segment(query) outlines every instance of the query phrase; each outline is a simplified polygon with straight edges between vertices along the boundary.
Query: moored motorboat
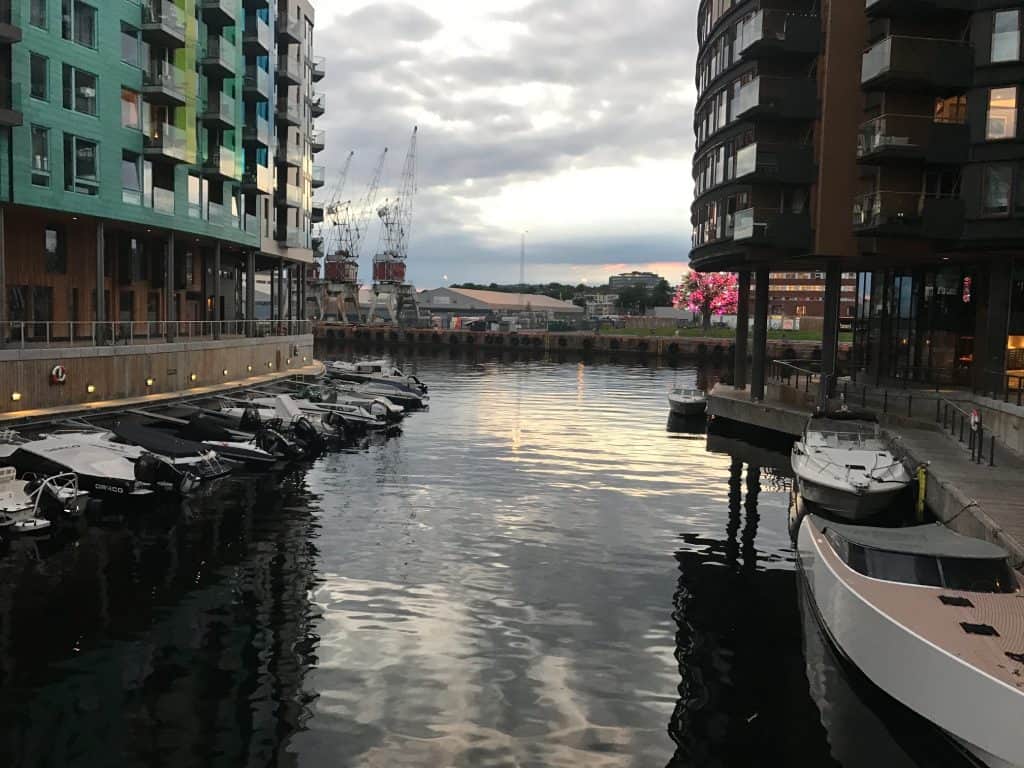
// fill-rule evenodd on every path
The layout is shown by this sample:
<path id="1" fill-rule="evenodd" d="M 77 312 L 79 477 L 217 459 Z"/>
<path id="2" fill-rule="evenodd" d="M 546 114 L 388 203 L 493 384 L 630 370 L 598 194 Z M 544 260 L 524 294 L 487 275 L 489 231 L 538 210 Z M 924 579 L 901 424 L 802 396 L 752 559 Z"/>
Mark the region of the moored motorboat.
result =
<path id="1" fill-rule="evenodd" d="M 72 472 L 40 478 L 26 477 L 19 479 L 13 467 L 1 467 L 0 472 L 0 527 L 12 533 L 19 534 L 40 533 L 49 529 L 52 524 L 49 517 L 63 515 L 77 515 L 82 511 L 88 495 L 79 490 L 77 476 Z"/>
<path id="2" fill-rule="evenodd" d="M 349 381 L 376 383 L 401 388 L 406 388 L 421 395 L 428 393 L 428 388 L 417 376 L 408 374 L 384 360 L 368 360 L 351 363 L 339 361 L 329 363 L 325 372 L 331 377 Z"/>
<path id="3" fill-rule="evenodd" d="M 692 417 L 703 415 L 706 411 L 707 405 L 707 394 L 702 390 L 691 388 L 674 388 L 667 394 L 671 413 L 677 416 Z"/>
<path id="4" fill-rule="evenodd" d="M 878 425 L 862 416 L 833 414 L 812 417 L 805 428 L 803 437 L 792 446 L 791 461 L 801 499 L 833 514 L 849 520 L 862 520 L 883 511 L 911 483 L 911 476 L 879 434 Z"/>
<path id="5" fill-rule="evenodd" d="M 883 691 L 946 731 L 960 746 L 988 767 L 1024 766 L 1024 741 L 1019 730 L 1024 718 L 1024 583 L 1008 563 L 1006 553 L 991 543 L 958 535 L 939 524 L 893 529 L 835 523 L 815 515 L 805 515 L 799 523 L 798 546 L 800 569 L 811 591 L 819 621 L 838 651 Z"/>

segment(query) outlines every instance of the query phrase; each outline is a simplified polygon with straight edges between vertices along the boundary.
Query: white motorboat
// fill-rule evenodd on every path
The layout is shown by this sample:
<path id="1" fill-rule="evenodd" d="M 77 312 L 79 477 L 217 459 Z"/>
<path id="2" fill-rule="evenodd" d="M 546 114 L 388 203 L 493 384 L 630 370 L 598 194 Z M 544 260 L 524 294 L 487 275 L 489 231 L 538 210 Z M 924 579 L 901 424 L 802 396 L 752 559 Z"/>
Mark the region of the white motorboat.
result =
<path id="1" fill-rule="evenodd" d="M 200 483 L 197 477 L 173 465 L 166 459 L 130 446 L 119 446 L 115 443 L 97 438 L 97 433 L 81 432 L 58 433 L 29 441 L 12 432 L 2 432 L 0 436 L 0 462 L 17 470 L 23 474 L 31 473 L 37 476 L 51 476 L 70 472 L 76 474 L 80 487 L 90 493 L 113 498 L 144 496 L 159 490 L 171 490 L 184 494 L 192 493 Z"/>
<path id="2" fill-rule="evenodd" d="M 369 429 L 385 429 L 387 425 L 383 414 L 376 415 L 361 406 L 341 402 L 337 403 L 315 403 L 307 399 L 300 399 L 285 395 L 254 398 L 252 402 L 262 409 L 273 409 L 279 417 L 288 421 L 303 417 L 312 418 L 315 425 L 318 418 L 323 424 L 323 428 L 326 433 L 332 436 L 338 425 L 338 419 L 333 417 L 341 417 L 342 421 L 361 425 Z"/>
<path id="3" fill-rule="evenodd" d="M 420 394 L 426 394 L 428 390 L 427 386 L 414 375 L 407 375 L 403 371 L 384 360 L 368 360 L 351 363 L 337 361 L 330 363 L 327 367 L 328 375 L 345 380 L 360 382 L 369 382 L 407 388 Z"/>
<path id="4" fill-rule="evenodd" d="M 895 497 L 909 485 L 912 478 L 902 463 L 893 454 L 879 433 L 878 425 L 861 418 L 843 418 L 839 415 L 812 418 L 807 424 L 802 439 L 793 444 L 791 461 L 801 499 L 845 519 L 862 520 L 880 512 L 892 503 Z"/>
<path id="5" fill-rule="evenodd" d="M 706 412 L 707 404 L 707 397 L 704 391 L 692 388 L 674 388 L 669 392 L 668 399 L 671 413 L 677 416 L 690 417 L 702 415 Z"/>
<path id="6" fill-rule="evenodd" d="M 94 445 L 120 454 L 135 464 L 146 454 L 156 456 L 184 475 L 189 475 L 203 482 L 223 477 L 231 472 L 235 465 L 220 458 L 215 450 L 201 445 L 162 434 L 157 430 L 147 429 L 137 419 L 121 419 L 114 426 L 113 431 L 99 430 L 90 430 L 59 432 L 55 434 L 75 439 L 82 443 Z"/>
<path id="7" fill-rule="evenodd" d="M 958 745 L 984 764 L 996 768 L 1024 767 L 1024 739 L 1021 735 L 1024 704 L 1024 581 L 1009 565 L 1005 551 L 987 542 L 958 535 L 938 524 L 892 529 L 835 523 L 814 515 L 805 515 L 799 524 L 798 547 L 800 570 L 809 587 L 821 625 L 838 651 L 861 670 L 875 685 L 949 734 Z"/>

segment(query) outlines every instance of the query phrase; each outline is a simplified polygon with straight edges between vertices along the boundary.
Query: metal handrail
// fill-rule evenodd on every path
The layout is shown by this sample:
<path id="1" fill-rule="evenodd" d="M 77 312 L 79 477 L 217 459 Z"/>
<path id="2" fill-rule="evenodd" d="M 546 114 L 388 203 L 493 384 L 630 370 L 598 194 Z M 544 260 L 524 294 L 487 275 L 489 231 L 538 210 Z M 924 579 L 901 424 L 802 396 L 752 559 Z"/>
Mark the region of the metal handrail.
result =
<path id="1" fill-rule="evenodd" d="M 974 389 L 975 394 L 997 399 L 1001 397 L 1004 403 L 1011 403 L 1011 393 L 1015 393 L 1016 406 L 1024 406 L 1024 374 L 1009 373 L 1004 371 L 984 370 L 983 375 L 985 382 L 999 382 L 998 387 L 990 387 L 983 385 Z"/>
<path id="2" fill-rule="evenodd" d="M 0 349 L 97 347 L 117 344 L 132 345 L 156 344 L 222 337 L 263 337 L 312 334 L 312 320 L 273 320 L 179 321 L 154 320 L 150 321 L 16 321 L 0 322 Z"/>
<path id="3" fill-rule="evenodd" d="M 798 365 L 793 362 L 781 360 L 772 360 L 769 364 L 769 380 L 777 382 L 800 389 L 800 383 L 802 378 L 804 391 L 809 392 L 812 383 L 820 383 L 822 376 L 821 371 L 806 367 L 806 361 L 796 361 L 804 365 Z"/>

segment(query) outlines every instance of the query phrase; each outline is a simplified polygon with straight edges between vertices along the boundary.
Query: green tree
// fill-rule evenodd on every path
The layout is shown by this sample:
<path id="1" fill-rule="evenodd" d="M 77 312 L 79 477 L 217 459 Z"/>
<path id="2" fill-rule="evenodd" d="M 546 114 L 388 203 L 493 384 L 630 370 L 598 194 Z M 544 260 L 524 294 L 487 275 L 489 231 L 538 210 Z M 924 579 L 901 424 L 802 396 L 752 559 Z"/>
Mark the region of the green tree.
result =
<path id="1" fill-rule="evenodd" d="M 651 290 L 651 306 L 660 307 L 672 306 L 674 301 L 675 291 L 667 280 L 663 279 Z"/>

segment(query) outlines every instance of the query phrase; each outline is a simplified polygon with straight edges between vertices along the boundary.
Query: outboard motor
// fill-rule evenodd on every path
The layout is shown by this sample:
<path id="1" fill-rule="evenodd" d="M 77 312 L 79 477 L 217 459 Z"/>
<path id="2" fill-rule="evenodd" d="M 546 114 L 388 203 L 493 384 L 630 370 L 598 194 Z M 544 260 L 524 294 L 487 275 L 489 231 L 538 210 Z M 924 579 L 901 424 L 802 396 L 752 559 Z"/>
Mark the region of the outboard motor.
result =
<path id="1" fill-rule="evenodd" d="M 297 441 L 304 447 L 307 457 L 312 458 L 321 454 L 324 449 L 323 439 L 319 433 L 308 419 L 304 417 L 299 419 L 294 423 L 293 430 Z"/>
<path id="2" fill-rule="evenodd" d="M 184 495 L 194 492 L 199 486 L 200 480 L 190 473 L 181 471 L 164 459 L 151 453 L 144 453 L 135 464 L 135 477 L 137 481 L 146 485 L 168 487 Z"/>
<path id="3" fill-rule="evenodd" d="M 240 424 L 240 430 L 250 432 L 258 432 L 260 428 L 262 420 L 260 416 L 259 411 L 255 406 L 248 406 L 244 409 Z"/>
<path id="4" fill-rule="evenodd" d="M 256 434 L 256 445 L 261 449 L 279 458 L 290 461 L 301 458 L 303 452 L 301 448 L 293 442 L 289 440 L 277 430 L 269 427 L 264 427 Z"/>

